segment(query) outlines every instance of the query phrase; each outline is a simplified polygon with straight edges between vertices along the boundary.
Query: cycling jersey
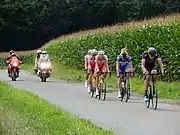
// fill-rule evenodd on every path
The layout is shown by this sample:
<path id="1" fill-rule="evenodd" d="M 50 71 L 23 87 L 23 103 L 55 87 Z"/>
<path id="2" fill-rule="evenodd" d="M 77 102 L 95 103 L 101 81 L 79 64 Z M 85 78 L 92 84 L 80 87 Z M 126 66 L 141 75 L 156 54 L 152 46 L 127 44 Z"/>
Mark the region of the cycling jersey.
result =
<path id="1" fill-rule="evenodd" d="M 149 71 L 150 71 L 155 68 L 155 64 L 156 60 L 160 58 L 160 55 L 158 54 L 156 54 L 153 60 L 151 60 L 148 54 L 149 53 L 145 51 L 142 55 L 142 59 L 145 59 L 145 68 Z"/>
<path id="2" fill-rule="evenodd" d="M 123 73 L 124 73 L 127 68 L 129 68 L 129 63 L 133 62 L 132 61 L 131 57 L 129 56 L 125 59 L 123 59 L 119 54 L 116 59 L 116 62 L 119 62 L 119 71 Z"/>
<path id="3" fill-rule="evenodd" d="M 98 55 L 97 54 L 95 62 L 97 63 L 96 67 L 95 68 L 95 73 L 99 72 L 97 71 L 107 72 L 107 70 L 104 64 L 105 64 L 105 61 L 109 59 L 108 58 L 107 55 L 104 55 L 104 57 L 102 59 L 98 57 L 100 56 Z"/>
<path id="4" fill-rule="evenodd" d="M 91 57 L 93 56 L 89 57 L 88 58 L 88 65 L 90 68 L 94 68 L 95 66 L 95 57 Z"/>

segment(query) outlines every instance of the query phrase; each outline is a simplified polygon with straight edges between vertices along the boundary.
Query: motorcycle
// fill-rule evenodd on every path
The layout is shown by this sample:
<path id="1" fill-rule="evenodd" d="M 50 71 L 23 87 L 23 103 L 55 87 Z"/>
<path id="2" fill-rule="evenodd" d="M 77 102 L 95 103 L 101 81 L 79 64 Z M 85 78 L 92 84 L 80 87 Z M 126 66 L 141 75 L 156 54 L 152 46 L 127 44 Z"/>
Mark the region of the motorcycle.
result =
<path id="1" fill-rule="evenodd" d="M 43 62 L 45 61 L 41 62 L 38 64 L 38 75 L 40 78 L 42 82 L 46 82 L 46 80 L 49 76 L 50 78 L 51 73 L 51 69 L 50 66 L 51 68 L 51 63 L 49 62 Z"/>
<path id="2" fill-rule="evenodd" d="M 19 64 L 18 62 L 14 61 L 14 63 L 13 61 L 11 65 L 10 63 L 10 76 L 12 79 L 12 81 L 16 81 L 16 79 L 18 76 L 18 72 L 17 72 Z"/>

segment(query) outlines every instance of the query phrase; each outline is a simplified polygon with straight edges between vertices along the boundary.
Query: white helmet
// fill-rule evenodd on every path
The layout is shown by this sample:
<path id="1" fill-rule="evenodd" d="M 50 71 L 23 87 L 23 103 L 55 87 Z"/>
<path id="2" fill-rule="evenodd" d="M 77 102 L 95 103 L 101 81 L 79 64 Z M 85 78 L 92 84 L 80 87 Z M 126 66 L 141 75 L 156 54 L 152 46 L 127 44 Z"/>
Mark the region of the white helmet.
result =
<path id="1" fill-rule="evenodd" d="M 37 54 L 39 54 L 43 52 L 41 50 L 37 50 Z"/>
<path id="2" fill-rule="evenodd" d="M 98 55 L 104 55 L 106 53 L 103 51 L 98 51 Z"/>
<path id="3" fill-rule="evenodd" d="M 93 49 L 92 52 L 93 56 L 95 54 L 96 55 L 97 54 L 97 50 L 95 49 Z"/>
<path id="4" fill-rule="evenodd" d="M 42 51 L 42 54 L 47 54 L 47 51 Z"/>
<path id="5" fill-rule="evenodd" d="M 89 49 L 88 52 L 88 54 L 92 54 L 92 49 Z"/>

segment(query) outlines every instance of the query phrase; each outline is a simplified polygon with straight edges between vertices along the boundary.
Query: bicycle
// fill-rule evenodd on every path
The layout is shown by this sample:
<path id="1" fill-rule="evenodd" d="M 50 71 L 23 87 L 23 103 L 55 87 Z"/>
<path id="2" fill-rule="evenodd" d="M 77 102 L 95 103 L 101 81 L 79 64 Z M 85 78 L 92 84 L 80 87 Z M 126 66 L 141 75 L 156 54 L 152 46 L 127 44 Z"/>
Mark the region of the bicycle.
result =
<path id="1" fill-rule="evenodd" d="M 104 72 L 102 75 L 102 72 L 99 78 L 99 94 L 100 95 L 96 96 L 96 98 L 99 97 L 98 99 L 100 100 L 102 96 L 104 101 L 106 99 L 106 95 L 107 89 L 106 90 L 107 86 L 105 75 Z M 109 72 L 109 77 L 111 77 L 111 72 Z"/>
<path id="2" fill-rule="evenodd" d="M 151 101 L 152 107 L 155 111 L 157 109 L 158 99 L 158 94 L 156 84 L 154 84 L 154 79 L 153 75 L 160 75 L 161 73 L 154 74 L 150 74 L 150 73 L 146 75 L 144 79 L 145 80 L 147 75 L 148 75 L 152 76 L 150 78 L 150 80 L 148 84 L 148 95 L 147 93 L 148 97 L 148 101 L 145 102 L 145 103 L 147 107 L 148 109 L 150 105 L 150 103 Z M 154 106 L 154 102 L 155 100 L 155 104 Z"/>
<path id="3" fill-rule="evenodd" d="M 133 73 L 131 72 L 125 72 L 123 75 L 123 80 L 121 84 L 119 82 L 119 90 L 121 93 L 121 100 L 122 102 L 124 98 L 126 95 L 125 102 L 127 102 L 130 98 L 130 85 L 126 75 L 129 73 Z"/>

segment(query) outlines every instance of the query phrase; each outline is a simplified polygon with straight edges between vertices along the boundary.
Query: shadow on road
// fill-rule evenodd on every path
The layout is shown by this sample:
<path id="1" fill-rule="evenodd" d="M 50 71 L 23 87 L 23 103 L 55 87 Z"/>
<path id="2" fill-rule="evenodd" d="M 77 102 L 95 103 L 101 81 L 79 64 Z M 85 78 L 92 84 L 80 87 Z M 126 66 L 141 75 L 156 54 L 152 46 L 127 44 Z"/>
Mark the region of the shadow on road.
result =
<path id="1" fill-rule="evenodd" d="M 173 112 L 180 112 L 180 110 L 174 109 L 168 109 L 162 108 L 158 108 L 155 110 L 160 111 Z"/>

